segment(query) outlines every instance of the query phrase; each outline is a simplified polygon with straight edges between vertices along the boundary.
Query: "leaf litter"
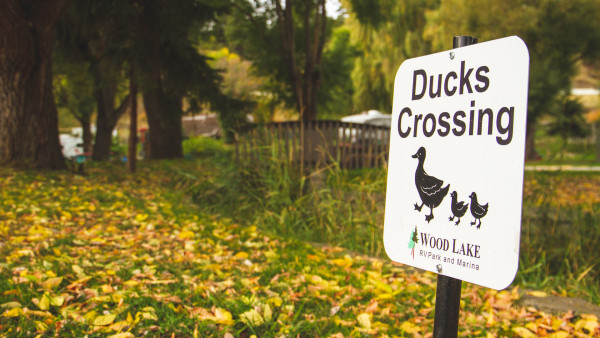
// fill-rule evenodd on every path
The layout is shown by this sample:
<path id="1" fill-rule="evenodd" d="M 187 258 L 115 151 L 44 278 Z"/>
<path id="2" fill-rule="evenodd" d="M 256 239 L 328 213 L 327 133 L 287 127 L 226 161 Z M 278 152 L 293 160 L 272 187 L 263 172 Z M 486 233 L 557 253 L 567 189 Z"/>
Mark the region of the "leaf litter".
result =
<path id="1" fill-rule="evenodd" d="M 92 168 L 87 176 L 72 176 L 66 173 L 0 172 L 0 336 L 84 336 L 135 337 L 139 336 L 242 337 L 262 336 L 285 337 L 432 336 L 435 299 L 436 276 L 387 261 L 359 255 L 349 255 L 342 249 L 328 246 L 318 249 L 307 244 L 262 233 L 257 226 L 241 226 L 226 217 L 206 214 L 179 192 L 169 188 L 169 176 L 157 166 L 143 166 L 137 175 L 131 176 L 121 168 Z M 538 337 L 600 336 L 600 327 L 597 316 L 582 314 L 553 315 L 515 305 L 519 295 L 518 288 L 497 291 L 463 283 L 458 336 L 496 337 L 501 336 Z"/>

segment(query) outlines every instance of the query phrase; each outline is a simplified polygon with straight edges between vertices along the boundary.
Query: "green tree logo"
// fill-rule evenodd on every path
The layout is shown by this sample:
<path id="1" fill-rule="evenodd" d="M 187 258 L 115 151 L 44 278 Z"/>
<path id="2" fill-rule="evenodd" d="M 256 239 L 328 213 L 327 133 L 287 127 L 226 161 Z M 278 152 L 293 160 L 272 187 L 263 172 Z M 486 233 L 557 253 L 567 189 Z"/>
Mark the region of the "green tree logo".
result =
<path id="1" fill-rule="evenodd" d="M 414 249 L 416 245 L 418 242 L 418 233 L 416 225 L 415 228 L 413 232 L 412 231 L 411 236 L 408 243 L 408 248 L 411 249 L 411 253 L 414 261 Z"/>

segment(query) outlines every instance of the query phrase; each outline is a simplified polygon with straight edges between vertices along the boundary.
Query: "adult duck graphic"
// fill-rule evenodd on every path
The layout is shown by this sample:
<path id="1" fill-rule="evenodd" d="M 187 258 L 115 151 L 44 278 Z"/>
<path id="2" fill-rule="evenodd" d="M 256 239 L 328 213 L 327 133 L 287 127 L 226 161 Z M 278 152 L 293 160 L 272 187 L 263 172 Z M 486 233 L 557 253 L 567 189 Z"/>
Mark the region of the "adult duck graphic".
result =
<path id="1" fill-rule="evenodd" d="M 415 184 L 422 202 L 420 206 L 416 203 L 414 204 L 415 210 L 421 211 L 424 204 L 425 205 L 430 208 L 430 214 L 425 217 L 425 218 L 428 223 L 434 218 L 433 211 L 434 208 L 440 205 L 444 198 L 448 194 L 449 188 L 449 184 L 442 188 L 444 182 L 437 178 L 427 174 L 424 169 L 424 163 L 426 156 L 426 151 L 424 147 L 420 147 L 416 154 L 411 157 L 417 158 L 419 162 L 415 174 Z"/>

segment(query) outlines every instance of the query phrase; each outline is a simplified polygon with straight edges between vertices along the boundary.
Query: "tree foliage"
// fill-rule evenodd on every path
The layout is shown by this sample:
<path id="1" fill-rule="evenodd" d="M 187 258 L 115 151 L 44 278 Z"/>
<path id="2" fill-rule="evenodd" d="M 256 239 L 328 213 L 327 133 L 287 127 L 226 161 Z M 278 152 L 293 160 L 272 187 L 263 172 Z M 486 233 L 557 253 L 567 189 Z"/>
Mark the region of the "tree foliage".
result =
<path id="1" fill-rule="evenodd" d="M 596 58 L 600 52 L 600 23 L 597 19 L 600 15 L 600 3 L 593 0 L 575 0 L 571 1 L 551 0 L 536 1 L 532 0 L 518 0 L 500 1 L 478 0 L 466 2 L 459 0 L 443 0 L 431 22 L 432 26 L 428 36 L 437 48 L 450 48 L 450 37 L 454 35 L 470 35 L 479 37 L 480 42 L 516 34 L 525 40 L 530 52 L 530 71 L 528 105 L 527 158 L 536 158 L 534 138 L 537 124 L 541 116 L 553 116 L 560 120 L 563 112 L 570 111 L 563 109 L 564 93 L 570 93 L 571 82 L 576 72 L 576 61 Z"/>
<path id="2" fill-rule="evenodd" d="M 342 2 L 349 8 L 348 25 L 352 32 L 352 39 L 359 47 L 362 53 L 357 61 L 352 75 L 354 90 L 354 103 L 359 111 L 375 109 L 391 113 L 394 77 L 399 66 L 405 59 L 419 56 L 432 52 L 430 42 L 423 39 L 424 32 L 427 27 L 427 14 L 436 7 L 438 1 L 432 0 L 425 1 L 417 0 L 398 1 L 386 0 L 367 2 L 356 0 L 346 0 Z"/>
<path id="3" fill-rule="evenodd" d="M 191 37 L 201 31 L 214 17 L 215 13 L 222 10 L 227 2 L 218 0 L 212 1 L 181 0 L 168 2 L 160 1 L 102 1 L 78 0 L 59 27 L 61 47 L 71 60 L 86 62 L 89 66 L 88 71 L 94 81 L 95 88 L 94 93 L 98 112 L 96 141 L 94 145 L 93 158 L 99 160 L 108 159 L 112 132 L 118 120 L 126 110 L 129 101 L 127 96 L 123 94 L 128 71 L 132 66 L 137 70 L 131 79 L 140 84 L 152 135 L 150 139 L 151 149 L 150 156 L 154 158 L 182 157 L 181 142 L 182 138 L 181 119 L 183 112 L 182 100 L 186 96 L 191 110 L 198 109 L 200 102 L 213 102 L 216 109 L 224 107 L 227 103 L 219 93 L 219 75 L 208 66 L 207 58 L 198 52 Z"/>
<path id="4" fill-rule="evenodd" d="M 319 109 L 323 114 L 332 118 L 338 118 L 350 114 L 356 110 L 352 99 L 354 94 L 354 88 L 352 82 L 352 73 L 356 59 L 361 54 L 358 46 L 351 41 L 351 33 L 349 29 L 343 26 L 333 28 L 332 35 L 329 42 L 325 48 L 322 67 L 323 79 L 317 98 L 317 102 Z"/>
<path id="5" fill-rule="evenodd" d="M 150 157 L 155 159 L 183 157 L 181 119 L 183 112 L 182 100 L 185 96 L 189 100 L 191 109 L 199 109 L 201 102 L 209 102 L 218 110 L 227 109 L 230 102 L 220 92 L 220 75 L 208 65 L 208 58 L 198 52 L 190 38 L 194 31 L 212 23 L 216 14 L 225 9 L 223 1 L 207 1 L 181 0 L 174 2 L 152 0 L 142 2 L 140 15 L 136 17 L 134 22 L 137 35 L 133 46 L 140 78 L 140 88 L 143 96 L 150 129 Z"/>
<path id="6" fill-rule="evenodd" d="M 283 4 L 281 0 L 257 1 L 239 0 L 234 2 L 235 11 L 228 21 L 227 35 L 235 50 L 253 62 L 254 69 L 261 75 L 269 77 L 272 81 L 269 90 L 284 102 L 295 107 L 303 120 L 314 120 L 317 115 L 317 97 L 323 81 L 324 67 L 323 54 L 326 43 L 331 35 L 331 19 L 326 16 L 326 0 L 306 0 L 296 1 L 286 0 Z"/>
<path id="7" fill-rule="evenodd" d="M 58 28 L 58 56 L 54 59 L 65 64 L 77 64 L 79 74 L 71 73 L 69 76 L 73 82 L 73 77 L 89 77 L 93 84 L 93 92 L 89 92 L 86 87 L 75 87 L 71 89 L 79 100 L 89 100 L 89 94 L 95 102 L 96 118 L 96 132 L 92 155 L 93 160 L 105 160 L 109 158 L 113 132 L 118 120 L 125 112 L 128 100 L 125 88 L 125 68 L 133 38 L 132 31 L 128 29 L 130 19 L 134 10 L 132 4 L 126 1 L 109 0 L 105 1 L 77 0 L 59 23 Z M 84 131 L 90 127 L 82 123 Z M 80 109 L 74 106 L 71 110 Z M 87 124 L 91 123 L 88 118 Z"/>
<path id="8" fill-rule="evenodd" d="M 553 116 L 557 118 L 566 111 L 563 106 L 564 94 L 570 91 L 571 81 L 576 72 L 577 60 L 595 58 L 600 51 L 600 4 L 593 0 L 562 1 L 558 0 L 511 0 L 505 1 L 473 0 L 404 1 L 400 2 L 384 0 L 370 2 L 368 7 L 362 0 L 345 0 L 346 5 L 351 8 L 349 25 L 353 30 L 355 41 L 362 41 L 363 56 L 359 60 L 354 71 L 355 102 L 360 109 L 378 109 L 391 112 L 391 95 L 395 73 L 404 59 L 452 48 L 452 37 L 459 35 L 477 36 L 480 42 L 517 34 L 524 39 L 530 51 L 530 79 L 529 84 L 527 158 L 535 158 L 535 128 L 541 116 Z"/>

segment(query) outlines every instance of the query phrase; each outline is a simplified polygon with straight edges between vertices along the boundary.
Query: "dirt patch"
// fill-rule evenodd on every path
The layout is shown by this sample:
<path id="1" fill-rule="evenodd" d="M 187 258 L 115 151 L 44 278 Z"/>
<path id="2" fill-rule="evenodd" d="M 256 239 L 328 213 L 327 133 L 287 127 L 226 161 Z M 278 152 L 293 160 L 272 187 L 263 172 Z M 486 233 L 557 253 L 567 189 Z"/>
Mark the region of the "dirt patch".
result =
<path id="1" fill-rule="evenodd" d="M 524 293 L 517 302 L 518 305 L 525 307 L 534 307 L 540 311 L 552 314 L 563 314 L 571 311 L 575 314 L 592 314 L 600 318 L 600 307 L 579 298 L 572 298 L 549 295 L 542 297 L 538 297 L 525 293 Z"/>

